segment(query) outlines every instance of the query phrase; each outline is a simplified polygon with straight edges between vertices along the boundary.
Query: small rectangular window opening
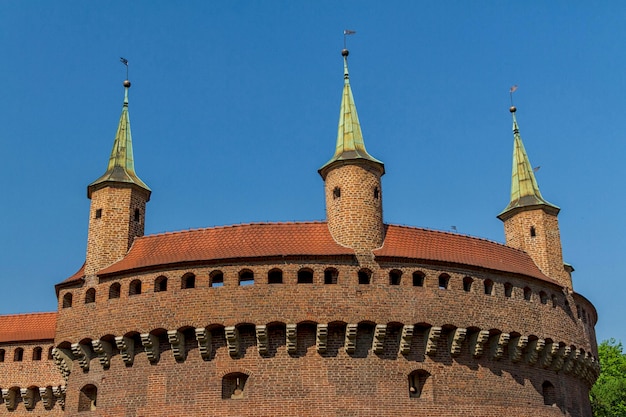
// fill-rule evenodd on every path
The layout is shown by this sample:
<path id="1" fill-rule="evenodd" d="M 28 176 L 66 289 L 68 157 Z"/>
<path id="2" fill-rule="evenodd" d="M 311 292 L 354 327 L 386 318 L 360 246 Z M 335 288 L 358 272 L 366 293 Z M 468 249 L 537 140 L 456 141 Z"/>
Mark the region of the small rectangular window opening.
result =
<path id="1" fill-rule="evenodd" d="M 95 213 L 95 217 L 96 219 L 100 219 L 102 216 L 102 209 L 96 209 Z"/>

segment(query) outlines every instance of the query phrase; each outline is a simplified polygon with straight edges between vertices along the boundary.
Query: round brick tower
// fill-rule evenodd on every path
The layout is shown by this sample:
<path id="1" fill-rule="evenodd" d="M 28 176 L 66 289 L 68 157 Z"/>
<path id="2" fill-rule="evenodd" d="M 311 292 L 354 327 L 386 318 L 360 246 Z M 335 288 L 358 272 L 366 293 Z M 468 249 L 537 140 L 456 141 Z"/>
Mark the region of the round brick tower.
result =
<path id="1" fill-rule="evenodd" d="M 526 251 L 544 274 L 555 280 L 568 289 L 572 289 L 571 277 L 564 264 L 563 260 L 558 218 L 560 208 L 546 201 L 541 194 L 532 168 L 521 138 L 515 114 L 517 108 L 513 106 L 509 109 L 513 118 L 513 131 L 514 139 L 512 173 L 511 198 L 509 204 L 497 217 L 504 222 L 506 245 Z"/>
<path id="2" fill-rule="evenodd" d="M 89 276 L 94 275 L 100 270 L 123 258 L 132 244 L 135 238 L 144 235 L 145 217 L 145 207 L 150 198 L 151 189 L 135 174 L 130 123 L 128 111 L 128 91 L 131 84 L 127 79 L 124 83 L 125 93 L 122 112 L 106 172 L 88 186 L 87 193 L 91 201 L 88 235 L 87 251 L 85 265 L 85 274 Z"/>
<path id="3" fill-rule="evenodd" d="M 373 250 L 383 245 L 384 231 L 382 211 L 382 196 L 381 177 L 384 173 L 384 164 L 369 155 L 365 147 L 356 108 L 349 81 L 347 59 L 349 52 L 345 48 L 342 52 L 344 63 L 344 83 L 335 155 L 318 171 L 325 182 L 325 196 L 328 227 L 334 239 L 342 245 L 354 249 L 357 255 L 368 255 Z"/>

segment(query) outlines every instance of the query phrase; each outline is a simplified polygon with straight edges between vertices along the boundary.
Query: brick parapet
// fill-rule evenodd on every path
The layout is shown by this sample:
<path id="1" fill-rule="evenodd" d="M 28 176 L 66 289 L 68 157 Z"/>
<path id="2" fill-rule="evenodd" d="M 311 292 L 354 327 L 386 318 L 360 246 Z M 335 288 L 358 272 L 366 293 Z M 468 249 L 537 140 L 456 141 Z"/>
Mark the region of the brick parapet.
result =
<path id="1" fill-rule="evenodd" d="M 206 268 L 178 269 L 133 275 L 71 289 L 62 289 L 60 301 L 66 291 L 72 291 L 74 302 L 71 308 L 59 308 L 57 344 L 64 340 L 77 341 L 83 338 L 99 338 L 109 333 L 119 335 L 131 331 L 148 332 L 157 327 L 172 329 L 186 325 L 196 327 L 217 323 L 227 326 L 243 322 L 266 324 L 274 321 L 355 322 L 366 320 L 378 323 L 401 322 L 449 324 L 460 327 L 495 328 L 563 340 L 589 350 L 591 346 L 589 336 L 594 323 L 577 318 L 577 301 L 554 285 L 540 280 L 487 272 L 469 271 L 462 272 L 458 269 L 434 269 L 421 265 L 385 267 L 374 270 L 370 285 L 357 284 L 359 266 L 317 263 L 297 264 L 248 264 L 213 266 Z M 245 268 L 255 272 L 255 285 L 238 286 L 238 273 Z M 314 284 L 297 284 L 297 271 L 305 267 L 313 271 Z M 277 268 L 283 270 L 283 284 L 267 284 L 267 272 Z M 326 268 L 336 268 L 339 272 L 337 284 L 323 284 L 323 275 Z M 224 274 L 224 287 L 209 287 L 209 276 L 216 269 Z M 181 289 L 181 277 L 189 272 L 196 275 L 195 288 Z M 168 291 L 154 292 L 154 282 L 160 275 L 168 278 Z M 138 278 L 142 283 L 142 295 L 129 295 L 129 283 Z M 402 272 L 401 285 L 389 285 L 389 273 L 391 269 Z M 121 285 L 120 298 L 108 299 L 110 286 L 117 281 Z M 425 274 L 424 287 L 413 286 L 412 274 L 419 271 Z M 448 289 L 438 288 L 438 278 L 443 272 L 450 276 Z M 85 294 L 89 288 L 96 288 L 95 303 L 84 304 Z M 466 276 L 474 279 L 470 292 L 464 291 L 463 280 Z M 484 293 L 484 284 L 487 279 L 494 282 L 491 296 Z M 505 295 L 504 283 L 512 284 L 511 298 Z M 524 288 L 530 289 L 530 300 L 525 299 Z M 580 299 L 581 308 L 591 308 Z M 107 319 L 112 314 L 117 318 L 113 322 Z M 546 297 L 543 302 L 540 295 L 542 290 Z"/>

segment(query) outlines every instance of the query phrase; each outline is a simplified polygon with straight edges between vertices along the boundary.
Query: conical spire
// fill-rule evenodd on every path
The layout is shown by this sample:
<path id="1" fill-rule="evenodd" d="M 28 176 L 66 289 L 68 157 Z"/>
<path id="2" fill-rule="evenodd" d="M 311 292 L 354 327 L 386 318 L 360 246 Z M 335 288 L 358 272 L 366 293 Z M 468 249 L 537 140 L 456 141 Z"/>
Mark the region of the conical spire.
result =
<path id="1" fill-rule="evenodd" d="M 354 160 L 360 159 L 372 162 L 380 165 L 384 173 L 384 166 L 382 162 L 369 155 L 365 147 L 355 103 L 350 85 L 347 60 L 349 53 L 347 49 L 343 49 L 342 53 L 344 64 L 344 83 L 340 113 L 335 154 L 319 171 L 323 178 L 328 167 L 335 162 L 339 161 Z"/>
<path id="2" fill-rule="evenodd" d="M 122 111 L 118 127 L 106 172 L 99 178 L 88 186 L 88 197 L 91 198 L 91 193 L 97 189 L 101 188 L 107 183 L 122 183 L 133 184 L 147 191 L 149 196 L 151 189 L 135 174 L 132 146 L 132 140 L 129 115 L 128 110 L 128 91 L 131 85 L 130 81 L 126 80 L 124 84 L 125 93 Z"/>
<path id="3" fill-rule="evenodd" d="M 532 168 L 521 138 L 515 114 L 516 109 L 513 105 L 510 109 L 513 121 L 513 128 L 514 142 L 513 157 L 511 195 L 510 203 L 497 217 L 503 220 L 515 211 L 520 211 L 526 208 L 540 208 L 557 214 L 560 210 L 558 207 L 546 201 L 541 194 Z"/>

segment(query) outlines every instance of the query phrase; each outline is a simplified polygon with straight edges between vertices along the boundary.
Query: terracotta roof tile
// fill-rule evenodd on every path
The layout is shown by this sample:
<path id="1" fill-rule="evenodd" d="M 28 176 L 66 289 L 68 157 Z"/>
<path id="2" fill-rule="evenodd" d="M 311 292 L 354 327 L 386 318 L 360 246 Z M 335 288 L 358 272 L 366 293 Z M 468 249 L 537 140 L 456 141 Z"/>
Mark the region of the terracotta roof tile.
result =
<path id="1" fill-rule="evenodd" d="M 147 267 L 176 263 L 218 259 L 230 259 L 290 255 L 353 255 L 354 251 L 335 243 L 325 222 L 303 222 L 301 223 L 258 223 L 201 229 L 147 236 L 136 239 L 126 257 L 120 261 L 102 270 L 98 274 L 107 274 Z"/>
<path id="2" fill-rule="evenodd" d="M 373 251 L 376 257 L 396 257 L 455 263 L 459 264 L 476 266 L 489 269 L 525 275 L 552 282 L 554 281 L 542 273 L 527 253 L 501 244 L 483 239 L 452 233 L 394 225 L 389 225 L 387 228 L 383 247 Z"/>
<path id="3" fill-rule="evenodd" d="M 164 265 L 208 260 L 254 258 L 288 255 L 353 255 L 354 251 L 335 243 L 325 222 L 294 222 L 290 223 L 255 223 L 193 230 L 146 236 L 136 239 L 128 254 L 120 261 L 100 271 L 99 274 L 112 274 Z M 376 257 L 393 257 L 459 264 L 524 275 L 551 282 L 555 282 L 542 273 L 527 253 L 495 242 L 458 234 L 404 226 L 387 225 L 384 246 L 374 251 Z M 80 280 L 84 275 L 82 268 L 64 282 Z"/>
<path id="4" fill-rule="evenodd" d="M 55 336 L 57 312 L 49 312 L 47 313 L 36 313 L 0 316 L 0 342 L 19 342 L 37 340 L 53 340 Z"/>

